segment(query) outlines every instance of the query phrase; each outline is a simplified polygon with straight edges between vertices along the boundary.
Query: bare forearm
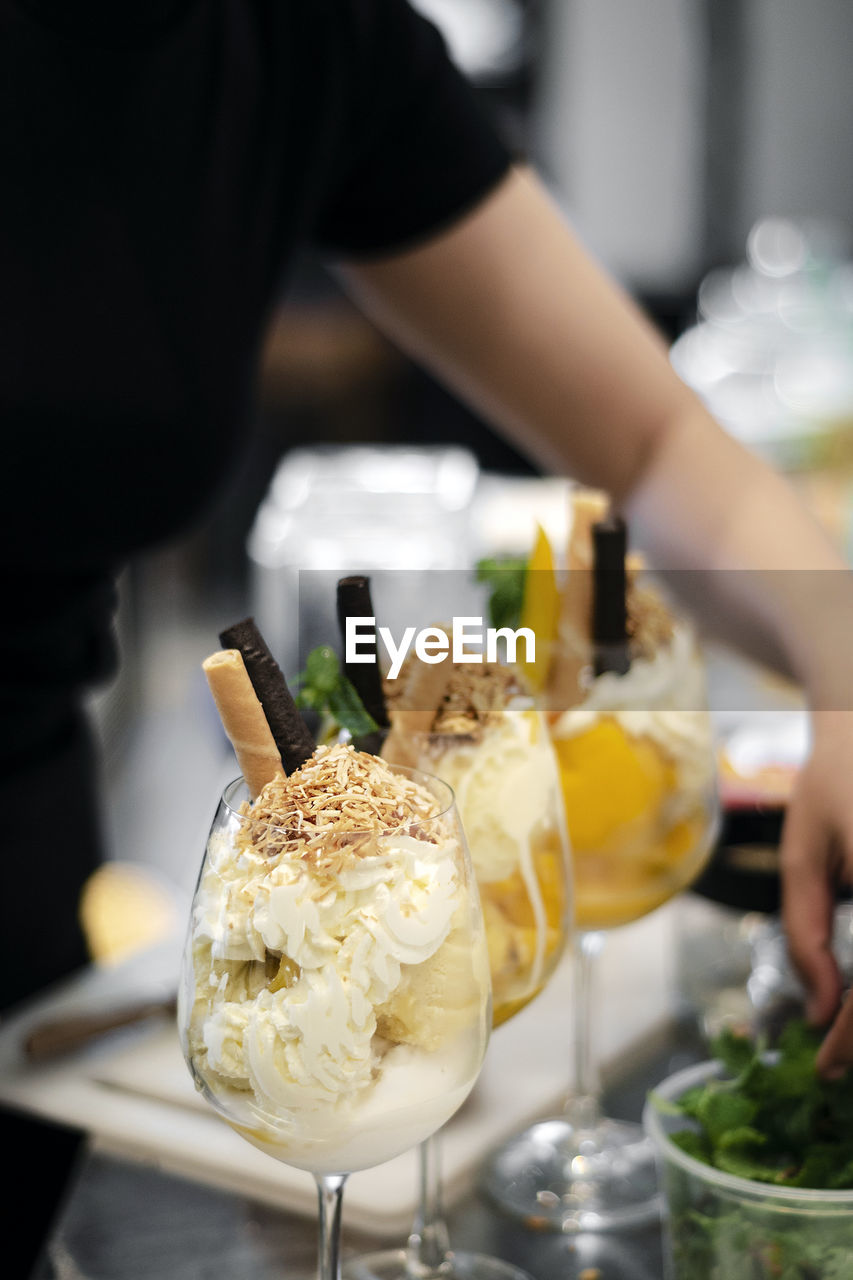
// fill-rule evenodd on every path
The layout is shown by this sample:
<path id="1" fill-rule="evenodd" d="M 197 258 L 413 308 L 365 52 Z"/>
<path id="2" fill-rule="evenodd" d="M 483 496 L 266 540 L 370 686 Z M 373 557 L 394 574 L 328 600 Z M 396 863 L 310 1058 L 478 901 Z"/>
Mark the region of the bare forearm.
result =
<path id="1" fill-rule="evenodd" d="M 680 393 L 670 369 L 665 344 L 631 301 L 599 272 L 575 240 L 540 185 L 527 172 L 516 172 L 477 210 L 433 242 L 389 259 L 345 267 L 341 273 L 351 293 L 394 340 L 455 390 L 542 468 L 600 486 L 617 496 L 627 492 L 644 467 Z"/>
<path id="2" fill-rule="evenodd" d="M 546 468 L 607 490 L 630 515 L 636 538 L 656 565 L 700 572 L 690 603 L 719 635 L 774 661 L 806 684 L 816 700 L 827 702 L 826 679 L 833 679 L 832 700 L 838 700 L 838 620 L 847 610 L 853 617 L 853 593 L 839 556 L 783 480 L 724 433 L 672 370 L 664 342 L 634 304 L 589 258 L 533 176 L 518 171 L 456 227 L 408 253 L 344 270 L 351 291 L 396 341 L 458 391 L 519 448 Z M 835 596 L 835 634 L 815 637 L 816 617 Z"/>
<path id="3" fill-rule="evenodd" d="M 804 685 L 814 707 L 853 707 L 849 638 L 853 633 L 853 578 L 841 556 L 786 481 L 730 438 L 701 410 L 675 422 L 667 435 L 659 439 L 653 458 L 625 501 L 635 532 L 655 565 L 676 570 L 675 576 L 709 631 L 788 672 Z"/>

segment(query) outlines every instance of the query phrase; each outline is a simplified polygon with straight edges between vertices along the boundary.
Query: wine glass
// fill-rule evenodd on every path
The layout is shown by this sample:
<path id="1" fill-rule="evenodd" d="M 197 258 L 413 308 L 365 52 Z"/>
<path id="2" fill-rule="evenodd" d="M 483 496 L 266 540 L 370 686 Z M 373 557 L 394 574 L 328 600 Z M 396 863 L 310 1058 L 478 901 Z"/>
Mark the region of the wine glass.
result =
<path id="1" fill-rule="evenodd" d="M 494 1028 L 501 1025 L 527 1005 L 544 987 L 564 952 L 572 917 L 570 856 L 557 763 L 544 715 L 526 696 L 516 696 L 498 713 L 493 715 L 480 733 L 428 732 L 407 734 L 408 757 L 452 785 L 469 846 L 485 921 L 491 972 Z M 452 1249 L 441 1207 L 440 1135 L 437 1130 L 421 1144 L 419 1205 L 407 1248 L 385 1250 L 347 1261 L 347 1280 L 399 1280 L 403 1277 L 433 1275 L 452 1280 L 530 1280 L 524 1271 L 496 1257 Z"/>
<path id="2" fill-rule="evenodd" d="M 590 681 L 582 704 L 553 716 L 551 734 L 559 761 L 572 850 L 575 904 L 574 973 L 574 1087 L 562 1115 L 536 1124 L 501 1147 L 484 1173 L 484 1187 L 494 1201 L 526 1222 L 563 1231 L 600 1230 L 649 1222 L 661 1211 L 653 1152 L 640 1126 L 602 1116 L 598 1073 L 592 1038 L 594 966 L 609 929 L 640 919 L 681 891 L 696 878 L 710 854 L 718 827 L 713 735 L 705 698 L 703 666 L 692 634 L 685 624 L 677 623 L 670 647 L 658 657 L 636 660 L 624 676 L 609 672 Z"/>
<path id="3" fill-rule="evenodd" d="M 307 836 L 292 825 L 278 827 L 267 809 L 251 803 L 242 778 L 226 787 L 214 817 L 194 899 L 182 967 L 178 1014 L 183 1051 L 197 1088 L 233 1129 L 269 1156 L 314 1174 L 319 1192 L 319 1280 L 337 1280 L 340 1274 L 340 1226 L 343 1188 L 349 1173 L 382 1163 L 422 1141 L 452 1115 L 470 1092 L 482 1064 L 491 1024 L 490 984 L 484 925 L 470 859 L 452 792 L 446 785 L 417 771 L 394 769 L 417 785 L 425 802 L 417 816 L 393 826 L 386 818 L 360 829 L 322 828 Z"/>

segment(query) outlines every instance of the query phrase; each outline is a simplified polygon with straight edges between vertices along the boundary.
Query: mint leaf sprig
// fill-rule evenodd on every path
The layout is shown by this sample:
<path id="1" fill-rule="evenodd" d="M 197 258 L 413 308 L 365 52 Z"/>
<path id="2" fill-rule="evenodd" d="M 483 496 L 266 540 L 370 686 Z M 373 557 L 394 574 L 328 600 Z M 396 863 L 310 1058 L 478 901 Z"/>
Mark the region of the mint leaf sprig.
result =
<path id="1" fill-rule="evenodd" d="M 814 1192 L 853 1190 L 853 1072 L 835 1082 L 818 1077 L 815 1064 L 820 1035 L 801 1020 L 789 1023 L 769 1056 L 766 1044 L 725 1029 L 710 1046 L 728 1074 L 691 1089 L 674 1101 L 650 1097 L 660 1113 L 688 1118 L 693 1126 L 669 1135 L 672 1142 L 693 1159 L 753 1182 Z M 716 1194 L 711 1179 L 705 1185 L 695 1174 L 669 1164 L 665 1175 L 674 1273 L 688 1280 L 846 1280 L 853 1275 L 853 1215 L 837 1204 L 824 1212 L 812 1203 L 801 1213 L 795 1202 L 777 1208 L 770 1196 L 752 1195 L 741 1200 L 732 1192 Z"/>
<path id="2" fill-rule="evenodd" d="M 337 729 L 345 729 L 354 741 L 379 732 L 379 726 L 365 708 L 356 690 L 343 671 L 337 654 L 330 646 L 321 644 L 308 654 L 305 667 L 294 682 L 297 691 L 295 699 L 299 708 L 313 710 L 321 717 L 327 734 Z"/>
<path id="3" fill-rule="evenodd" d="M 767 1057 L 765 1044 L 725 1029 L 711 1044 L 713 1056 L 720 1059 L 731 1078 L 713 1079 L 686 1092 L 675 1104 L 675 1111 L 694 1122 L 695 1128 L 670 1134 L 671 1140 L 685 1152 L 721 1170 L 745 1178 L 789 1187 L 838 1190 L 853 1189 L 853 1077 L 831 1082 L 818 1076 L 815 1063 L 821 1035 L 799 1019 L 788 1024 L 778 1040 L 776 1059 Z"/>
<path id="4" fill-rule="evenodd" d="M 476 580 L 485 583 L 489 588 L 488 606 L 490 623 L 493 628 L 511 627 L 516 630 L 520 623 L 527 567 L 526 559 L 512 557 L 480 559 L 476 565 Z"/>

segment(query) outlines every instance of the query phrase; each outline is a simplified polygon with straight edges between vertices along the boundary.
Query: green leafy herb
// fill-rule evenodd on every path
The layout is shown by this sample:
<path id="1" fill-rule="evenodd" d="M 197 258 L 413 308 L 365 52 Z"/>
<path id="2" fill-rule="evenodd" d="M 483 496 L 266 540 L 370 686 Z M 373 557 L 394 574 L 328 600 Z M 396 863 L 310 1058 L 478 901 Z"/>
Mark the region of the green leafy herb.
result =
<path id="1" fill-rule="evenodd" d="M 299 707 L 313 710 L 325 720 L 348 731 L 354 740 L 378 731 L 378 725 L 366 710 L 356 690 L 342 670 L 338 656 L 329 645 L 321 645 L 311 651 L 307 657 L 305 669 L 296 678 L 296 702 Z"/>
<path id="2" fill-rule="evenodd" d="M 766 1045 L 726 1030 L 712 1042 L 713 1055 L 721 1061 L 727 1074 L 686 1092 L 676 1103 L 656 1104 L 663 1113 L 680 1115 L 692 1125 L 670 1135 L 671 1141 L 685 1153 L 724 1172 L 755 1182 L 800 1189 L 853 1190 L 853 1072 L 836 1082 L 819 1078 L 815 1066 L 820 1034 L 798 1019 L 787 1026 L 770 1056 Z M 757 1199 L 740 1203 L 734 1195 L 716 1195 L 711 1186 L 671 1164 L 665 1170 L 676 1275 L 685 1280 L 836 1280 L 853 1276 L 853 1209 L 826 1216 L 771 1212 L 770 1203 Z"/>
<path id="3" fill-rule="evenodd" d="M 490 591 L 488 605 L 490 623 L 494 628 L 509 627 L 515 629 L 519 626 L 523 601 L 527 562 L 524 558 L 483 558 L 476 564 L 476 580 L 488 584 Z"/>
<path id="4" fill-rule="evenodd" d="M 676 1104 L 679 1111 L 694 1122 L 710 1154 L 708 1162 L 719 1168 L 730 1168 L 733 1162 L 750 1165 L 749 1177 L 790 1186 L 822 1188 L 841 1185 L 853 1189 L 853 1180 L 843 1181 L 853 1156 L 853 1079 L 827 1081 L 818 1076 L 814 1063 L 821 1036 L 799 1019 L 789 1024 L 779 1038 L 777 1055 L 767 1056 L 765 1045 L 726 1030 L 712 1043 L 712 1050 L 731 1074 L 731 1078 L 713 1079 L 685 1094 Z"/>
<path id="5" fill-rule="evenodd" d="M 736 1077 L 745 1072 L 756 1059 L 760 1061 L 761 1047 L 747 1037 L 737 1033 L 729 1027 L 724 1027 L 717 1036 L 712 1045 L 714 1056 L 721 1061 L 729 1074 Z"/>

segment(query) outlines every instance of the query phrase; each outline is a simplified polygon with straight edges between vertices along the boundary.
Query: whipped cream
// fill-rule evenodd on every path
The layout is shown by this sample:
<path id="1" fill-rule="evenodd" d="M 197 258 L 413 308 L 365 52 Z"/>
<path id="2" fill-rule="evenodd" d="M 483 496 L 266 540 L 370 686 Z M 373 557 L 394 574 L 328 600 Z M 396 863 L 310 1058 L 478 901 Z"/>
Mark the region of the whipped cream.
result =
<path id="1" fill-rule="evenodd" d="M 434 766 L 437 774 L 453 788 L 479 884 L 502 880 L 529 860 L 532 838 L 544 815 L 560 813 L 560 782 L 545 723 L 538 712 L 527 709 L 508 709 L 489 723 L 476 740 L 448 735 L 437 738 L 424 757 L 425 767 Z"/>
<path id="2" fill-rule="evenodd" d="M 645 737 L 653 741 L 675 766 L 679 788 L 692 792 L 706 788 L 713 770 L 713 731 L 708 709 L 704 667 L 692 631 L 682 623 L 675 626 L 671 642 L 659 650 L 652 659 L 635 658 L 625 676 L 607 672 L 593 680 L 582 703 L 563 712 L 551 727 L 554 738 L 565 739 L 581 735 L 605 717 L 615 720 L 631 738 Z"/>
<path id="3" fill-rule="evenodd" d="M 454 789 L 478 883 L 488 896 L 487 886 L 519 872 L 533 916 L 536 944 L 529 976 L 530 987 L 538 987 L 544 976 L 547 929 L 546 909 L 533 855 L 545 824 L 554 828 L 568 847 L 558 769 L 543 716 L 520 699 L 490 720 L 476 738 L 449 735 L 437 736 L 426 749 L 423 762 Z"/>
<path id="4" fill-rule="evenodd" d="M 235 1126 L 251 1143 L 277 1159 L 316 1173 L 333 1173 L 370 1167 L 411 1149 L 440 1128 L 456 1112 L 470 1092 L 472 1075 L 471 1052 L 463 1038 L 456 1038 L 442 1053 L 428 1054 L 407 1045 L 395 1045 L 382 1057 L 381 1072 L 345 1125 L 328 1129 L 304 1128 L 297 1138 L 287 1124 L 277 1128 L 268 1122 L 255 1128 L 251 1120 Z"/>
<path id="5" fill-rule="evenodd" d="M 355 856 L 345 851 L 334 873 L 307 857 L 269 856 L 238 836 L 242 820 L 234 813 L 211 836 L 192 921 L 192 959 L 182 999 L 181 1025 L 188 1025 L 185 1049 L 198 1081 L 246 1138 L 290 1163 L 318 1172 L 369 1166 L 399 1152 L 411 1142 L 404 1129 L 426 1136 L 456 1109 L 474 1082 L 486 1044 L 488 1011 L 488 963 L 484 944 L 472 946 L 471 902 L 452 825 L 439 820 L 427 839 L 405 832 L 372 835 Z M 390 1106 L 398 1114 L 369 1142 L 370 1129 Z M 427 1076 L 440 1096 L 424 1094 Z"/>

